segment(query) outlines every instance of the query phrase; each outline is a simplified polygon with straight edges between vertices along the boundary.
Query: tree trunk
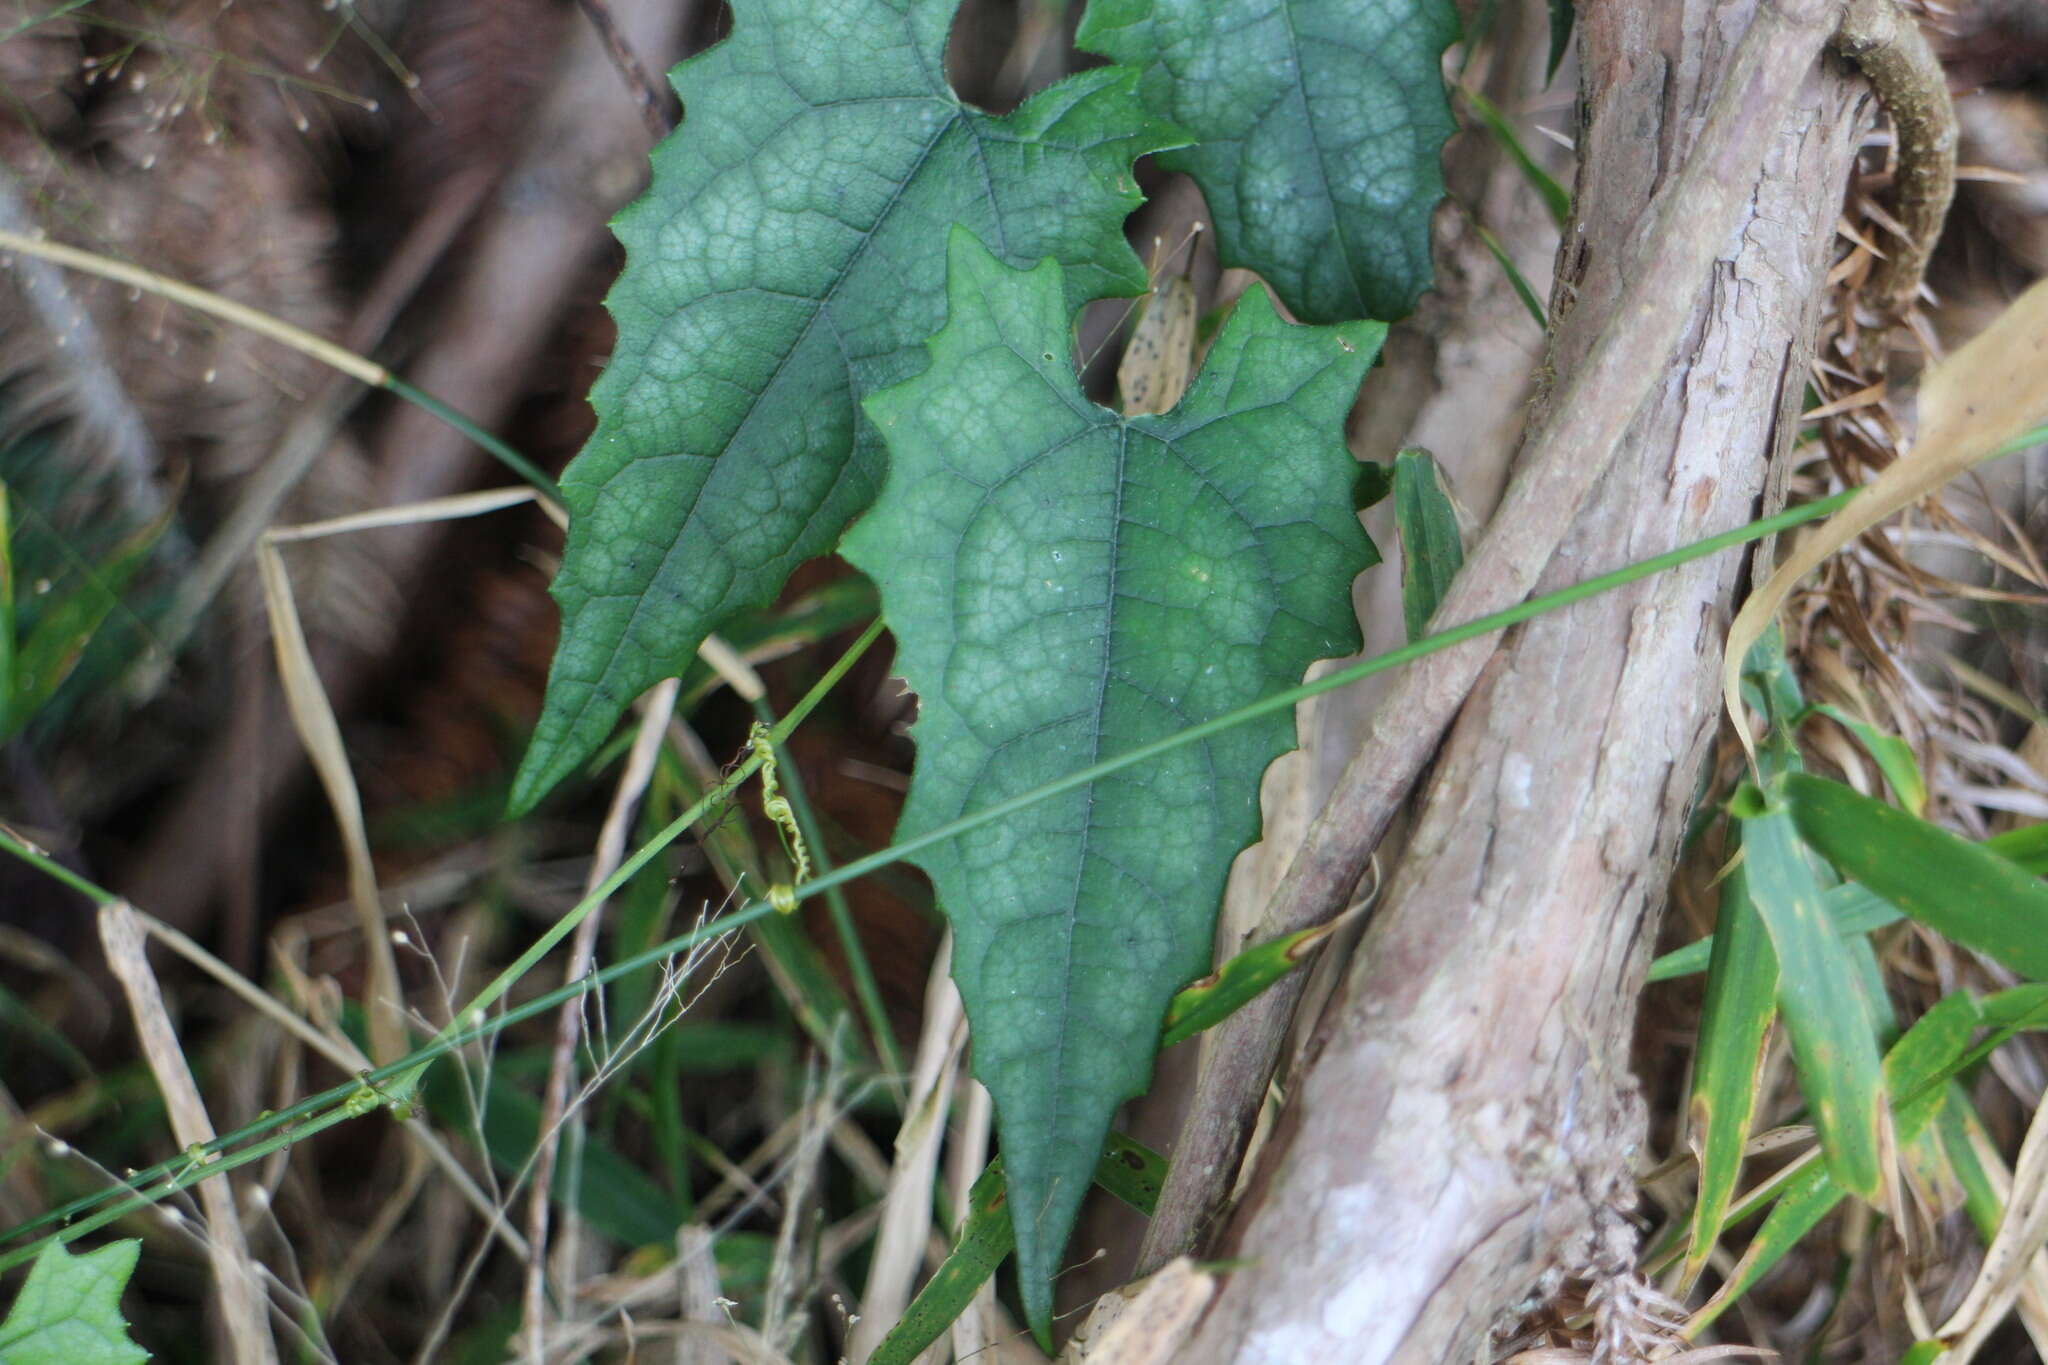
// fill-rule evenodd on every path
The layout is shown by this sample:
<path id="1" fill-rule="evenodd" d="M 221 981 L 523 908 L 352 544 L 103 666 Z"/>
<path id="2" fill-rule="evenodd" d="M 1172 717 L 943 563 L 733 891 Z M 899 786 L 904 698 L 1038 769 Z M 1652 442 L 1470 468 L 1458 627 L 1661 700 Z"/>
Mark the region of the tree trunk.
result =
<path id="1" fill-rule="evenodd" d="M 1225 1254 L 1242 1258 L 1184 1358 L 1204 1362 L 1470 1361 L 1501 1314 L 1566 1273 L 1625 1275 L 1633 1261 L 1634 1163 L 1644 1121 L 1626 1056 L 1652 928 L 1717 716 L 1715 670 L 1739 561 L 1728 554 L 1521 626 L 1491 660 L 1445 744 L 1404 857 L 1315 1042 L 1229 1233 Z M 1707 279 L 1671 279 L 1668 307 L 1690 310 L 1679 351 L 1547 570 L 1541 590 L 1550 590 L 1749 520 L 1799 409 L 1835 221 L 1859 130 L 1863 86 L 1830 59 L 1810 71 L 1768 148 L 1743 220 Z M 1576 210 L 1558 260 L 1549 369 L 1567 377 L 1615 312 L 1651 202 L 1673 183 L 1749 21 L 1776 0 L 1580 0 L 1582 94 Z"/>

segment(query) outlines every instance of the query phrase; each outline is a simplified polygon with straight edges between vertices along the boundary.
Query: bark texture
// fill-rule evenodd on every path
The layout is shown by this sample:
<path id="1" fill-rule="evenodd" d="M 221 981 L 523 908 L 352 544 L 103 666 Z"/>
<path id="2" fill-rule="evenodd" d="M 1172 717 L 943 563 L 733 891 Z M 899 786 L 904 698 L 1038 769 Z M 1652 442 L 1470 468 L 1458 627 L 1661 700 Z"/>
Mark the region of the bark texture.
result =
<path id="1" fill-rule="evenodd" d="M 1738 564 L 1733 555 L 1691 566 L 1518 628 L 1489 663 L 1445 745 L 1409 845 L 1371 928 L 1320 1028 L 1299 1082 L 1232 1227 L 1226 1253 L 1246 1258 L 1191 1343 L 1188 1361 L 1287 1362 L 1470 1361 L 1497 1316 L 1562 1271 L 1624 1272 L 1632 1251 L 1633 1161 L 1644 1119 L 1625 1061 L 1649 934 L 1716 716 L 1714 672 Z M 1542 578 L 1543 592 L 1748 520 L 1800 401 L 1831 235 L 1855 141 L 1863 88 L 1831 61 L 1808 72 L 1710 280 L 1671 280 L 1670 307 L 1689 310 L 1678 354 Z M 1737 42 L 1769 0 L 1584 0 L 1579 11 L 1583 119 L 1575 219 L 1560 252 L 1550 364 L 1559 392 L 1610 319 L 1631 273 L 1640 221 L 1677 176 Z"/>

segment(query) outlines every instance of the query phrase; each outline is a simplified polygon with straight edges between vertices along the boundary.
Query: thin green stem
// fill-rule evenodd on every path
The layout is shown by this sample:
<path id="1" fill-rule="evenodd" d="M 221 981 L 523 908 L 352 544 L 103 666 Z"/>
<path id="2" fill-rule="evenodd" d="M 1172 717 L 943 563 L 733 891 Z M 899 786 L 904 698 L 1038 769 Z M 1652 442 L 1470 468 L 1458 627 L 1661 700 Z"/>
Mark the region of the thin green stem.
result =
<path id="1" fill-rule="evenodd" d="M 0 826 L 0 849 L 11 854 L 102 906 L 113 903 L 119 898 L 36 849 L 19 840 L 9 831 Z"/>
<path id="2" fill-rule="evenodd" d="M 558 506 L 563 504 L 561 492 L 555 480 L 498 437 L 482 428 L 444 401 L 412 385 L 395 375 L 386 374 L 382 386 L 397 396 L 419 407 L 460 432 L 489 453 Z"/>

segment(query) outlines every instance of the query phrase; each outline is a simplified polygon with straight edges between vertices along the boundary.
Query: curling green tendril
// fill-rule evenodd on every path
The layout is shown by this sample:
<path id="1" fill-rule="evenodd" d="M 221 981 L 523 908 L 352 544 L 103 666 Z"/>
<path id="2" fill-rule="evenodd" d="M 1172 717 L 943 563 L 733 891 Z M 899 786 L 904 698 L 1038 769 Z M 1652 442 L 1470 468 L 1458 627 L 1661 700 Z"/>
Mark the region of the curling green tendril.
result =
<path id="1" fill-rule="evenodd" d="M 749 742 L 753 753 L 760 761 L 763 812 L 779 831 L 785 851 L 792 864 L 792 882 L 777 882 L 768 888 L 766 898 L 776 911 L 785 915 L 794 913 L 799 903 L 793 885 L 807 883 L 812 877 L 811 860 L 792 807 L 780 790 L 778 780 L 778 760 L 772 735 L 765 724 L 757 720 L 751 728 Z"/>

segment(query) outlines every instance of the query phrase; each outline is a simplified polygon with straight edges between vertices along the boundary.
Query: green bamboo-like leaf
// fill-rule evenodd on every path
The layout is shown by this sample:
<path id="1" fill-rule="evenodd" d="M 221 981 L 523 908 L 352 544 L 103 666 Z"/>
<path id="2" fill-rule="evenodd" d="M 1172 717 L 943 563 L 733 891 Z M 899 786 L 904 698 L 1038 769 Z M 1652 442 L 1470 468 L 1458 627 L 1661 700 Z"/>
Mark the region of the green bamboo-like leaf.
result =
<path id="1" fill-rule="evenodd" d="M 1805 774 L 1789 779 L 1784 790 L 1801 836 L 1845 875 L 1867 886 L 1909 917 L 2030 977 L 2048 980 L 2048 885 L 2009 859 L 1840 784 Z"/>
<path id="2" fill-rule="evenodd" d="M 1868 933 L 1900 920 L 1901 912 L 1887 900 L 1853 880 L 1828 889 L 1823 896 L 1824 906 L 1838 933 L 1844 937 Z M 2033 876 L 2048 876 L 2048 823 L 2004 832 L 1986 839 L 1980 847 L 2008 860 Z M 1654 960 L 1645 980 L 1655 983 L 1707 970 L 1715 937 L 1708 935 Z"/>
<path id="3" fill-rule="evenodd" d="M 1357 467 L 1341 441 L 1342 418 L 1385 331 L 1378 323 L 1295 329 L 1255 289 L 1235 307 L 1184 400 L 1167 415 L 1120 418 L 1080 392 L 1069 357 L 1070 312 L 1057 266 L 1014 272 L 959 228 L 950 244 L 950 314 L 923 375 L 868 402 L 889 443 L 890 478 L 874 509 L 847 538 L 844 553 L 876 581 L 900 646 L 896 666 L 919 696 L 918 761 L 898 841 L 1138 745 L 1175 733 L 1296 682 L 1310 662 L 1358 647 L 1349 584 L 1376 557 L 1350 505 Z M 956 932 L 954 971 L 972 1024 L 976 1073 L 993 1094 L 1012 1191 L 1022 1289 L 1035 1326 L 1049 1315 L 1052 1276 L 1116 1105 L 1144 1090 L 1169 999 L 1208 965 L 1216 908 L 1231 859 L 1258 834 L 1257 786 L 1265 766 L 1295 742 L 1292 717 L 1276 713 L 1118 773 L 917 854 Z"/>
<path id="4" fill-rule="evenodd" d="M 1866 934 L 1897 921 L 1902 917 L 1896 908 L 1856 882 L 1848 882 L 1828 889 L 1823 895 L 1823 907 L 1837 934 L 1844 937 Z M 1717 936 L 1710 934 L 1658 958 L 1651 965 L 1646 980 L 1651 983 L 1674 979 L 1708 970 Z"/>
<path id="5" fill-rule="evenodd" d="M 1956 992 L 1941 1001 L 1899 1039 L 1883 1058 L 1885 1086 L 1902 1101 L 1895 1112 L 1897 1138 L 1902 1147 L 1929 1135 L 1930 1124 L 1950 1110 L 1946 1103 L 1952 1093 L 1938 1082 L 1960 1054 L 1977 1019 L 1977 1005 L 1966 993 Z M 1792 1176 L 1727 1281 L 1688 1324 L 1687 1335 L 1695 1335 L 1780 1262 L 1845 1195 L 1825 1163 L 1816 1163 Z M 1711 1229 L 1714 1239 L 1741 1214 L 1737 1209 Z"/>
<path id="6" fill-rule="evenodd" d="M 119 1307 L 119 1298 L 137 1263 L 141 1242 L 126 1239 L 77 1256 L 60 1243 L 51 1242 L 36 1259 L 6 1318 L 0 1322 L 0 1365 L 140 1365 L 150 1354 L 131 1340 Z"/>
<path id="7" fill-rule="evenodd" d="M 736 4 L 732 36 L 674 73 L 689 119 L 655 150 L 652 187 L 614 221 L 628 261 L 607 302 L 619 329 L 610 361 L 591 392 L 598 428 L 561 480 L 572 528 L 554 588 L 564 628 L 532 747 L 513 788 L 513 810 L 525 810 L 593 750 L 636 694 L 683 669 L 706 634 L 734 612 L 769 601 L 797 563 L 826 551 L 871 498 L 883 471 L 882 443 L 861 415 L 860 399 L 920 369 L 923 343 L 944 318 L 944 235 L 950 223 L 968 224 L 1020 266 L 1050 256 L 1066 264 L 1069 301 L 1144 291 L 1147 276 L 1120 228 L 1139 198 L 1130 163 L 1180 138 L 1136 101 L 1134 73 L 1108 67 L 1077 74 L 998 119 L 961 103 L 944 81 L 944 51 L 957 0 L 759 0 Z"/>
<path id="8" fill-rule="evenodd" d="M 1800 1079 L 1830 1168 L 1841 1187 L 1869 1199 L 1878 1194 L 1883 1157 L 1883 1087 L 1879 1052 L 1848 950 L 1823 910 L 1821 887 L 1800 843 L 1790 812 L 1773 800 L 1740 820 L 1742 847 L 1751 898 L 1767 930 L 1780 964 L 1778 1001 L 1791 1039 Z"/>
<path id="9" fill-rule="evenodd" d="M 1014 1247 L 1002 1161 L 999 1156 L 977 1179 L 970 1190 L 967 1215 L 957 1244 L 869 1358 L 869 1365 L 907 1365 L 953 1323 Z M 1153 1212 L 1167 1164 L 1155 1153 L 1123 1135 L 1112 1133 L 1096 1165 L 1095 1183 L 1148 1217 Z"/>
<path id="10" fill-rule="evenodd" d="M 1902 1144 L 1919 1136 L 1935 1118 L 1947 1096 L 1947 1084 L 1975 1029 L 1984 1021 L 1979 1003 L 1966 992 L 1956 991 L 1937 1002 L 1890 1048 L 1885 1061 L 1886 1079 L 1893 1093 L 1895 1129 Z"/>
<path id="11" fill-rule="evenodd" d="M 1690 1133 L 1700 1171 L 1690 1245 L 1682 1280 L 1688 1288 L 1704 1268 L 1718 1240 L 1739 1177 L 1755 1107 L 1757 1073 L 1776 1004 L 1779 966 L 1764 923 L 1751 899 L 1745 865 L 1739 862 L 1722 881 L 1720 910 L 1702 1013 L 1690 1108 Z"/>
<path id="12" fill-rule="evenodd" d="M 1691 1337 L 1713 1321 L 1789 1253 L 1846 1195 L 1832 1177 L 1827 1165 L 1817 1161 L 1792 1178 L 1722 1286 L 1686 1324 L 1685 1334 Z"/>
<path id="13" fill-rule="evenodd" d="M 1402 550 L 1402 593 L 1404 622 L 1411 643 L 1427 634 L 1428 623 L 1462 563 L 1462 541 L 1454 507 L 1443 488 L 1435 460 L 1426 449 L 1410 448 L 1398 452 L 1393 465 L 1394 512 Z"/>
<path id="14" fill-rule="evenodd" d="M 1194 135 L 1195 145 L 1158 156 L 1160 166 L 1192 175 L 1206 196 L 1222 261 L 1258 271 L 1297 318 L 1316 323 L 1368 317 L 1392 320 L 1408 314 L 1431 279 L 1429 219 L 1444 191 L 1439 156 L 1454 127 L 1441 74 L 1442 53 L 1458 34 L 1457 14 L 1450 0 L 1091 0 L 1076 39 L 1082 47 L 1144 71 L 1141 92 L 1150 106 Z"/>
<path id="15" fill-rule="evenodd" d="M 1901 806 L 1916 817 L 1924 814 L 1927 798 L 1926 786 L 1911 747 L 1901 739 L 1830 704 L 1817 703 L 1808 708 L 1810 713 L 1825 716 L 1839 724 L 1857 740 L 1878 766 Z"/>

